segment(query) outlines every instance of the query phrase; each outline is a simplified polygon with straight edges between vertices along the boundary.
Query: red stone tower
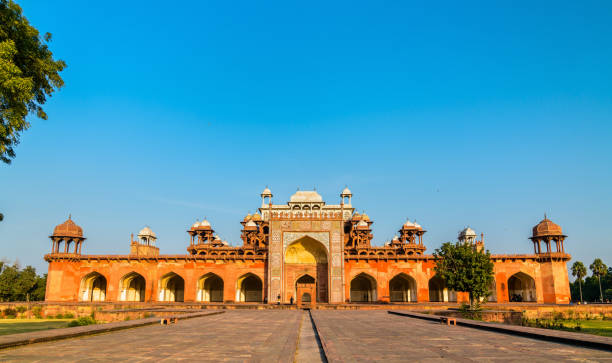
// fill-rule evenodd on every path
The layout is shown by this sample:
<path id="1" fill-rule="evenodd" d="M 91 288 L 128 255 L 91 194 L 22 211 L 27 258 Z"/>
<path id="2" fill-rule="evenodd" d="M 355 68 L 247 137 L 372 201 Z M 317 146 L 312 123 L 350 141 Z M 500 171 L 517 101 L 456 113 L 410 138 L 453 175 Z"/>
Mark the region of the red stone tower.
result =
<path id="1" fill-rule="evenodd" d="M 567 236 L 563 234 L 561 227 L 550 220 L 545 215 L 542 221 L 533 227 L 531 240 L 534 244 L 534 250 L 540 263 L 541 269 L 542 280 L 549 283 L 542 283 L 543 302 L 551 302 L 559 304 L 566 304 L 570 302 L 569 280 L 568 279 L 566 262 L 571 259 L 571 255 L 564 253 L 564 241 Z M 546 245 L 546 250 L 542 251 L 542 242 Z M 551 242 L 555 244 L 555 252 L 551 247 Z"/>
<path id="2" fill-rule="evenodd" d="M 82 228 L 74 223 L 70 215 L 67 221 L 55 227 L 54 231 L 50 238 L 52 241 L 52 254 L 71 254 L 80 255 L 82 244 L 84 240 Z M 62 243 L 64 244 L 62 248 Z"/>

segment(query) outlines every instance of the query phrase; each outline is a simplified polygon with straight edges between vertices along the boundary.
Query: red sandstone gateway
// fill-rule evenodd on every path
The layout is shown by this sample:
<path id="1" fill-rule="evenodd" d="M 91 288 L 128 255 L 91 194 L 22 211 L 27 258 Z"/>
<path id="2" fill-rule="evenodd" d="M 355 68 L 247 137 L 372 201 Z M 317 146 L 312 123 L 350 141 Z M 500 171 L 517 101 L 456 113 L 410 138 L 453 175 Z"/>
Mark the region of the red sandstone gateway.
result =
<path id="1" fill-rule="evenodd" d="M 272 204 L 272 192 L 267 188 L 261 193 L 262 203 L 258 213 L 247 215 L 242 222 L 242 247 L 233 247 L 218 237 L 207 220 L 194 223 L 189 229 L 190 242 L 185 255 L 160 255 L 155 233 L 147 226 L 131 241 L 130 255 L 82 255 L 81 250 L 84 240 L 82 229 L 70 219 L 56 227 L 52 236 L 52 252 L 44 257 L 49 262 L 46 301 L 133 301 L 202 302 L 287 303 L 294 301 L 301 305 L 382 302 L 466 301 L 468 296 L 447 289 L 442 279 L 435 275 L 433 256 L 424 254 L 423 236 L 426 232 L 418 223 L 409 221 L 403 224 L 398 235 L 381 247 L 372 247 L 371 220 L 367 214 L 357 214 L 351 204 L 352 194 L 347 187 L 342 192 L 340 205 L 327 205 L 316 191 L 297 191 L 286 204 Z M 570 294 L 566 263 L 572 257 L 564 252 L 564 238 L 561 228 L 545 217 L 533 230 L 534 254 L 514 255 L 493 255 L 495 281 L 492 285 L 489 301 L 505 302 L 570 303 Z M 484 243 L 471 228 L 466 228 L 458 236 L 459 241 L 472 244 L 476 248 L 484 249 Z"/>

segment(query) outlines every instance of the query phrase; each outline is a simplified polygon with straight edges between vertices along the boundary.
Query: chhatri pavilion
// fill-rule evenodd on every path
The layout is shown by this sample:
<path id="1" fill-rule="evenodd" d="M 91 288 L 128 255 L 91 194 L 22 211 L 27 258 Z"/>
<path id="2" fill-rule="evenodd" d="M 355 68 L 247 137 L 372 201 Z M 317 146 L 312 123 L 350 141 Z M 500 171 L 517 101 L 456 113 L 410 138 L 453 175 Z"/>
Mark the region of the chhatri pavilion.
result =
<path id="1" fill-rule="evenodd" d="M 379 302 L 450 302 L 467 300 L 466 294 L 450 291 L 435 273 L 435 257 L 427 253 L 423 241 L 426 230 L 416 222 L 407 221 L 399 228 L 399 235 L 381 246 L 372 246 L 372 219 L 366 214 L 356 212 L 352 205 L 352 193 L 347 187 L 340 193 L 340 204 L 327 204 L 316 191 L 297 191 L 286 204 L 273 204 L 271 191 L 267 188 L 261 193 L 262 203 L 257 213 L 247 215 L 242 221 L 242 246 L 234 247 L 217 237 L 212 225 L 206 220 L 198 221 L 188 228 L 187 254 L 177 255 L 160 254 L 155 233 L 147 227 L 131 240 L 130 253 L 123 255 L 89 255 L 81 253 L 85 238 L 82 228 L 70 219 L 56 227 L 51 235 L 52 251 L 44 257 L 49 262 L 46 301 L 63 301 L 253 303 L 337 304 Z M 533 254 L 493 254 L 494 278 L 488 302 L 526 302 L 564 304 L 570 303 L 570 291 L 566 264 L 570 257 L 564 250 L 565 237 L 560 226 L 545 218 L 532 229 Z M 471 244 L 476 248 L 484 248 L 482 234 L 480 240 L 474 230 L 466 228 L 458 235 L 458 241 Z"/>

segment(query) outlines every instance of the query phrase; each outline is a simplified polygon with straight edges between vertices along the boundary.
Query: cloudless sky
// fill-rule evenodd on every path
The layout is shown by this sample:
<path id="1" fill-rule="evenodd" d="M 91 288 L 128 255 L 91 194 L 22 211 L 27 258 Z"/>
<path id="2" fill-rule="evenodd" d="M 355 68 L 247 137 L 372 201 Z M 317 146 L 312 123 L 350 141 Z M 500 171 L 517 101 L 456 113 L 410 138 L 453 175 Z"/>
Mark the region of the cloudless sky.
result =
<path id="1" fill-rule="evenodd" d="M 148 225 L 157 233 L 162 254 L 186 253 L 188 226 L 205 215 L 222 238 L 240 246 L 240 220 L 261 205 L 259 194 L 267 184 L 274 194 L 274 203 L 285 203 L 296 189 L 317 189 L 328 203 L 338 203 L 340 190 L 347 184 L 354 194 L 353 206 L 372 217 L 376 245 L 390 239 L 408 217 L 426 227 L 425 244 L 430 252 L 468 225 L 485 235 L 485 246 L 494 253 L 532 253 L 531 229 L 546 214 L 567 233 L 566 251 L 588 264 L 597 256 L 612 265 L 612 209 L 612 3 L 608 1 L 418 2 L 351 2 L 129 1 L 125 2 L 20 0 L 25 16 L 42 32 L 52 32 L 51 51 L 69 65 L 62 74 L 66 85 L 47 102 L 48 121 L 31 118 L 32 128 L 24 133 L 13 164 L 0 166 L 0 210 L 6 217 L 0 224 L 0 256 L 47 271 L 43 256 L 51 250 L 50 233 L 71 214 L 87 236 L 82 252 L 90 254 L 128 254 L 130 235 Z"/>

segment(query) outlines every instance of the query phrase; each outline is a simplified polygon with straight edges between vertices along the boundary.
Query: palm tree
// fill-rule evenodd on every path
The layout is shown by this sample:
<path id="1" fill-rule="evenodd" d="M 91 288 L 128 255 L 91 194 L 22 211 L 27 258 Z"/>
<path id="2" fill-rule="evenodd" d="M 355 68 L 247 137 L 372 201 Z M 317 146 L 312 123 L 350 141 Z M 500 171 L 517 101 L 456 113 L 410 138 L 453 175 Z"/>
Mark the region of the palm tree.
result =
<path id="1" fill-rule="evenodd" d="M 603 295 L 601 287 L 601 276 L 605 275 L 607 271 L 607 266 L 603 263 L 601 259 L 597 258 L 596 258 L 590 266 L 589 268 L 590 268 L 594 276 L 597 276 L 598 278 L 600 293 L 600 301 L 603 302 Z"/>
<path id="2" fill-rule="evenodd" d="M 581 285 L 582 279 L 587 275 L 587 271 L 586 268 L 582 262 L 578 261 L 574 262 L 574 263 L 571 268 L 572 274 L 577 279 L 575 280 L 579 282 L 580 300 L 581 304 L 583 301 L 583 299 Z"/>

